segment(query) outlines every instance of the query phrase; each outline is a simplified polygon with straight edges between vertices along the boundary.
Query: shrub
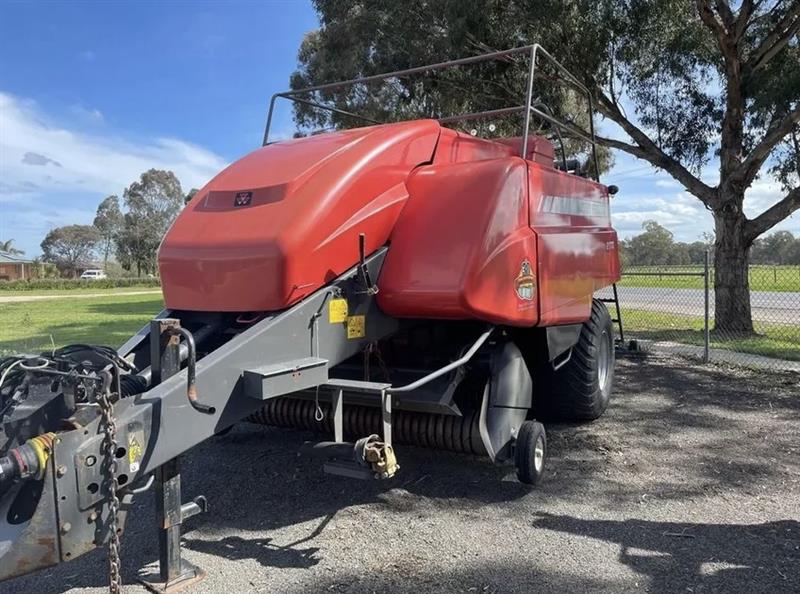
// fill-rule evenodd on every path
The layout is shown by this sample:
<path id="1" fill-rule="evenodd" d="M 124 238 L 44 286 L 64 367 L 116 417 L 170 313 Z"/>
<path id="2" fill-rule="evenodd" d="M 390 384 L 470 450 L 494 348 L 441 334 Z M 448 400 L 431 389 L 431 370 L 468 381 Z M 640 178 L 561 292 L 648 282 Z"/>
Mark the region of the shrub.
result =
<path id="1" fill-rule="evenodd" d="M 160 279 L 156 278 L 109 278 L 100 280 L 78 279 L 38 279 L 7 281 L 0 281 L 0 292 L 6 291 L 64 290 L 83 289 L 141 288 L 147 288 L 160 287 Z"/>

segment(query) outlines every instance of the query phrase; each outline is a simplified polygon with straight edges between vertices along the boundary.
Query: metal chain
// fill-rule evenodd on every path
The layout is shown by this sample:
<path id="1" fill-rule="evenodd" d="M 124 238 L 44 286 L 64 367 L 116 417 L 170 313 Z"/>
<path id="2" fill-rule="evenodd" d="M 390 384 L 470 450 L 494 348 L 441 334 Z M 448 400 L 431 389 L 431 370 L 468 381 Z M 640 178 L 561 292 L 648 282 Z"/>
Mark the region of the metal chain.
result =
<path id="1" fill-rule="evenodd" d="M 384 377 L 384 381 L 391 384 L 391 376 L 388 368 L 382 355 L 379 342 L 375 341 L 370 344 L 370 349 L 372 353 L 374 353 L 378 361 L 379 367 Z"/>
<path id="2" fill-rule="evenodd" d="M 117 493 L 118 488 L 116 452 L 117 448 L 116 431 L 116 424 L 113 414 L 113 407 L 110 401 L 110 380 L 103 384 L 103 389 L 98 399 L 102 415 L 104 438 L 103 442 L 105 453 L 104 467 L 109 477 L 109 535 L 108 550 L 109 564 L 109 594 L 121 594 L 122 590 L 120 548 L 120 542 L 118 528 L 118 515 L 120 503 Z M 114 377 L 119 378 L 118 368 Z"/>

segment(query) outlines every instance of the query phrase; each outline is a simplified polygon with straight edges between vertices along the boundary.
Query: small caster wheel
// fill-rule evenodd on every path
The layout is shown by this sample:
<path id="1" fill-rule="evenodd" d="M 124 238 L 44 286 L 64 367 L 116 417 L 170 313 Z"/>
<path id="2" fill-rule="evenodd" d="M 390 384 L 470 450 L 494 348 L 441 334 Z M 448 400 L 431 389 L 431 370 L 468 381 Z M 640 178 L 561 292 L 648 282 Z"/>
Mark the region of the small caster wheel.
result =
<path id="1" fill-rule="evenodd" d="M 544 471 L 547 449 L 546 433 L 543 425 L 536 421 L 525 421 L 521 426 L 518 433 L 515 446 L 515 462 L 519 481 L 525 484 L 536 485 L 539 481 Z"/>

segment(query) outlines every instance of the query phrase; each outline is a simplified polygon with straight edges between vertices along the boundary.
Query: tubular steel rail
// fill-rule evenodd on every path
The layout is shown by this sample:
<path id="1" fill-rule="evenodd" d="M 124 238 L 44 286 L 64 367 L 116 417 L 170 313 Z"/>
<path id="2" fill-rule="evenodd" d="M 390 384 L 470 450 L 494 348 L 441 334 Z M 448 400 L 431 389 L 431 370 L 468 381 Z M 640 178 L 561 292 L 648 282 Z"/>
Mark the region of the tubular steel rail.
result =
<path id="1" fill-rule="evenodd" d="M 596 180 L 599 172 L 594 121 L 594 108 L 591 94 L 585 86 L 548 52 L 538 44 L 525 46 L 417 67 L 342 81 L 316 85 L 300 89 L 290 90 L 274 94 L 270 100 L 262 146 L 269 144 L 269 137 L 276 101 L 280 98 L 361 120 L 373 124 L 383 123 L 359 114 L 299 97 L 301 95 L 323 91 L 328 91 L 365 83 L 409 76 L 488 61 L 501 59 L 522 54 L 528 56 L 528 73 L 525 92 L 522 105 L 444 117 L 437 119 L 442 124 L 496 117 L 524 112 L 521 152 L 523 159 L 527 153 L 531 113 L 554 126 L 586 141 L 591 144 Z M 547 60 L 565 80 L 586 96 L 588 101 L 589 123 L 589 131 L 587 135 L 574 124 L 564 122 L 538 108 L 533 102 L 533 84 L 536 71 L 537 59 L 540 55 Z"/>

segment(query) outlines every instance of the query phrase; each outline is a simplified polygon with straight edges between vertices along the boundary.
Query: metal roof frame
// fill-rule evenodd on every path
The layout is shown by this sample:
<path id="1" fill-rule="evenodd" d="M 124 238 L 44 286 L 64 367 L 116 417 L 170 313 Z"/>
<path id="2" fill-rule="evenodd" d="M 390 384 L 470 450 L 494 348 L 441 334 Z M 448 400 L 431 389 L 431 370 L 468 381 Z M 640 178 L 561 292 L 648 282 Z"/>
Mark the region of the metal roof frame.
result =
<path id="1" fill-rule="evenodd" d="M 559 62 L 538 43 L 520 47 L 396 71 L 280 92 L 273 95 L 270 99 L 262 146 L 269 144 L 269 136 L 276 100 L 283 99 L 336 113 L 375 124 L 385 123 L 358 114 L 304 98 L 298 96 L 319 91 L 333 90 L 364 83 L 408 76 L 519 55 L 528 55 L 528 73 L 525 93 L 521 105 L 438 118 L 439 122 L 444 124 L 465 121 L 494 118 L 521 112 L 525 114 L 522 133 L 521 157 L 526 155 L 532 114 L 556 127 L 556 131 L 567 130 L 570 136 L 579 137 L 591 144 L 596 180 L 599 172 L 594 121 L 594 108 L 591 94 L 587 88 Z M 579 131 L 575 125 L 561 121 L 550 114 L 544 112 L 533 103 L 533 91 L 537 60 L 540 56 L 553 66 L 564 79 L 585 95 L 588 101 L 589 121 L 589 134 Z"/>

